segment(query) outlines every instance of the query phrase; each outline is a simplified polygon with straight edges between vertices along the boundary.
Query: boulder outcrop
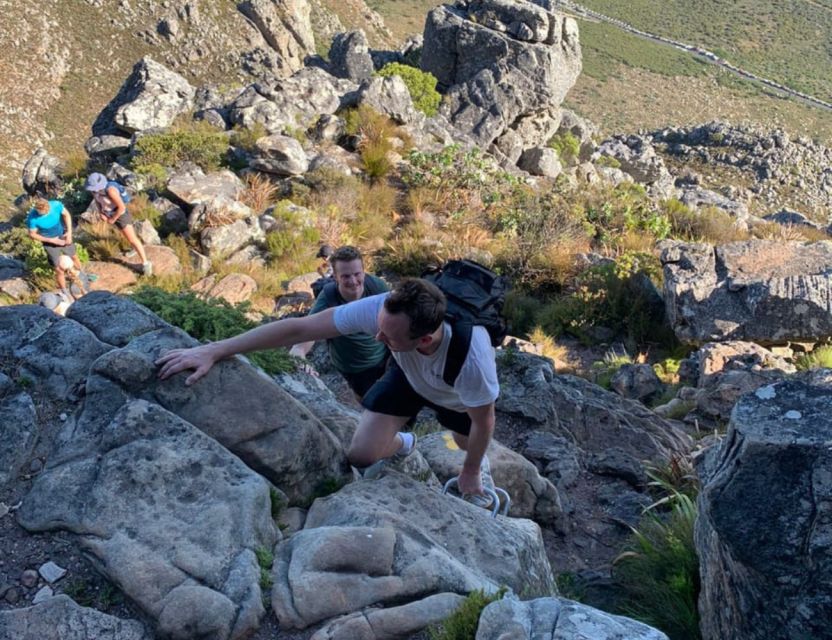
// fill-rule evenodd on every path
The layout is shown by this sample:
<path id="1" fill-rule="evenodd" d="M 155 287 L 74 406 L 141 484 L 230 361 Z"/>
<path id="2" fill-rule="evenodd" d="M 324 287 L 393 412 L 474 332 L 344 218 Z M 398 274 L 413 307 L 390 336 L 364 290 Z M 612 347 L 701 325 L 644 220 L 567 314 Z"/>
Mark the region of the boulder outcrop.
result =
<path id="1" fill-rule="evenodd" d="M 670 241 L 664 244 L 661 258 L 664 269 L 664 295 L 668 319 L 681 342 L 697 344 L 713 341 L 742 340 L 768 344 L 784 343 L 788 341 L 816 342 L 832 336 L 832 280 L 832 246 L 828 243 L 781 242 L 757 240 L 717 246 Z"/>
<path id="2" fill-rule="evenodd" d="M 832 519 L 829 506 L 832 502 L 832 422 L 829 410 L 830 385 L 827 374 L 825 384 L 788 381 L 762 387 L 740 399 L 733 412 L 728 434 L 700 470 L 704 486 L 700 495 L 695 538 L 701 566 L 702 588 L 700 599 L 701 625 L 703 640 L 716 640 L 730 637 L 739 640 L 797 637 L 821 638 L 828 635 L 828 620 L 832 619 L 831 562 Z"/>

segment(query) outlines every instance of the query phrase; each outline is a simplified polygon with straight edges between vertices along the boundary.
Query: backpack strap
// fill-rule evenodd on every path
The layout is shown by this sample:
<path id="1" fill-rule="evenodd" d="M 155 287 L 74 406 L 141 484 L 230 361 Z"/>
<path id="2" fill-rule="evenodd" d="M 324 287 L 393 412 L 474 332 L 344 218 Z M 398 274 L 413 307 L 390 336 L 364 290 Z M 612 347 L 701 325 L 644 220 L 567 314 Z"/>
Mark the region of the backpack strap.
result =
<path id="1" fill-rule="evenodd" d="M 451 322 L 452 332 L 450 343 L 448 349 L 443 376 L 443 381 L 448 385 L 453 387 L 467 357 L 471 342 L 473 329 L 473 325 L 467 322 Z"/>

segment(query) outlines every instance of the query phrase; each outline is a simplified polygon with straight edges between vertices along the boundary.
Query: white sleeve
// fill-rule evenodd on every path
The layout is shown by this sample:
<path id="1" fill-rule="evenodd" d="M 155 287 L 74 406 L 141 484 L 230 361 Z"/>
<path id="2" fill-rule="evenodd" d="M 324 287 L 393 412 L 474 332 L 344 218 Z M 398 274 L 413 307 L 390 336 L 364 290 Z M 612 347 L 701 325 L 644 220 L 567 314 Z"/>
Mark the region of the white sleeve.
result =
<path id="1" fill-rule="evenodd" d="M 454 386 L 463 405 L 467 407 L 477 407 L 486 405 L 495 401 L 499 395 L 499 385 L 496 367 L 495 351 L 491 344 L 487 331 L 484 327 L 474 326 L 468 354 Z"/>
<path id="2" fill-rule="evenodd" d="M 336 307 L 334 314 L 334 321 L 336 329 L 343 335 L 358 333 L 363 333 L 375 336 L 378 332 L 378 315 L 383 305 L 384 300 L 389 293 L 385 293 L 368 297 Z"/>

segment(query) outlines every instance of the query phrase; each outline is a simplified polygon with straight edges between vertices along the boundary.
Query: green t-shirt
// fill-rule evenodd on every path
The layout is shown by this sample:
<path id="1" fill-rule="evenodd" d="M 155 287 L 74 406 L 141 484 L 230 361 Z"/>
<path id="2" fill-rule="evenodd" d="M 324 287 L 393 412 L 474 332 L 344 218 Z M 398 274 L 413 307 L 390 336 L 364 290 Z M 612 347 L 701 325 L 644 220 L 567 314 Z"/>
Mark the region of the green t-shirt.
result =
<path id="1" fill-rule="evenodd" d="M 328 340 L 329 354 L 334 367 L 342 373 L 357 373 L 377 366 L 382 363 L 386 355 L 386 346 L 382 343 L 377 341 L 374 336 L 362 333 L 355 333 L 334 338 Z M 390 290 L 385 282 L 376 276 L 365 274 L 364 298 Z M 322 311 L 332 306 L 339 306 L 347 303 L 336 290 L 337 304 L 328 304 L 327 297 L 324 292 L 318 295 L 309 313 L 311 315 Z M 370 294 L 368 290 L 368 281 L 372 281 L 370 287 L 374 293 Z"/>

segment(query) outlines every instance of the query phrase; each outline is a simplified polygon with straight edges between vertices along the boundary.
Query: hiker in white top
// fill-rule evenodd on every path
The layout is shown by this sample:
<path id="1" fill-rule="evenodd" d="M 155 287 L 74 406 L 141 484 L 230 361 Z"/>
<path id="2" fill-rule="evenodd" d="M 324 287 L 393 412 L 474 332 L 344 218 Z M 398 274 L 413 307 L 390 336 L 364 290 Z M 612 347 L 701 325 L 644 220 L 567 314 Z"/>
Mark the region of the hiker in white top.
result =
<path id="1" fill-rule="evenodd" d="M 193 370 L 184 383 L 189 386 L 205 375 L 217 361 L 241 353 L 330 338 L 359 331 L 372 334 L 390 349 L 394 362 L 382 378 L 371 388 L 362 401 L 364 410 L 348 452 L 350 463 L 359 468 L 364 468 L 382 459 L 410 453 L 415 443 L 414 435 L 399 431 L 423 405 L 436 409 L 438 421 L 453 431 L 454 441 L 467 453 L 457 482 L 462 494 L 483 495 L 480 467 L 493 433 L 495 420 L 494 403 L 499 393 L 494 352 L 486 330 L 477 326 L 473 328 L 471 343 L 459 374 L 452 387 L 444 382 L 443 373 L 452 326 L 445 321 L 446 302 L 443 293 L 432 283 L 419 279 L 405 279 L 389 293 L 366 298 L 302 318 L 289 318 L 258 327 L 233 338 L 188 349 L 175 349 L 164 354 L 156 361 L 161 367 L 158 375 L 162 380 L 185 370 Z"/>

